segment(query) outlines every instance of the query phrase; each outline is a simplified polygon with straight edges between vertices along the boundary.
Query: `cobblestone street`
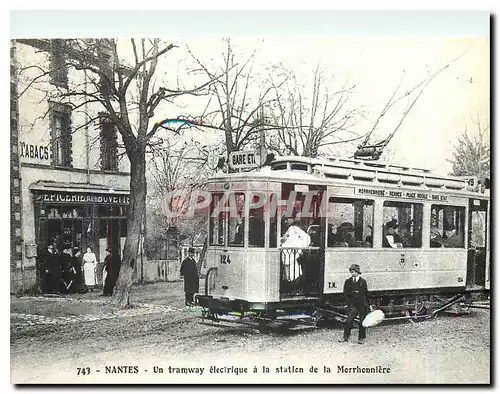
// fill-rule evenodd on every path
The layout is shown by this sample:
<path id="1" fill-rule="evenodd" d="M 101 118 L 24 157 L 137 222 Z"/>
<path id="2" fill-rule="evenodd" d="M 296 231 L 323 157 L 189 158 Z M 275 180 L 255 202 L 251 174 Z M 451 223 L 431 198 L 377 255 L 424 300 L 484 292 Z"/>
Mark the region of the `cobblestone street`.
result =
<path id="1" fill-rule="evenodd" d="M 146 304 L 136 303 L 132 309 L 123 309 L 112 312 L 97 314 L 88 314 L 52 317 L 41 315 L 25 313 L 11 313 L 12 324 L 14 329 L 25 326 L 40 325 L 48 325 L 55 324 L 60 325 L 85 322 L 128 317 L 135 316 L 141 316 L 149 314 L 161 312 L 166 313 L 174 311 L 179 311 L 182 309 L 169 306 L 165 306 L 154 304 Z M 40 297 L 23 297 L 23 300 L 30 300 L 51 303 L 67 303 L 65 304 L 78 303 L 83 304 L 88 303 L 105 306 L 110 301 L 88 300 L 80 300 L 76 301 L 68 298 Z"/>
<path id="2" fill-rule="evenodd" d="M 109 298 L 98 297 L 97 292 L 53 297 L 23 297 L 11 299 L 11 377 L 13 382 L 66 383 L 125 383 L 230 382 L 376 383 L 489 383 L 490 343 L 490 311 L 476 308 L 468 315 L 458 317 L 443 314 L 436 319 L 414 324 L 408 322 L 385 324 L 369 329 L 367 343 L 361 346 L 356 343 L 356 329 L 350 343 L 339 345 L 340 328 L 302 328 L 280 333 L 261 334 L 255 329 L 237 325 L 201 322 L 201 309 L 183 307 L 182 282 L 174 282 L 134 286 L 131 296 L 132 309 L 116 309 Z M 339 372 L 355 366 L 391 368 L 391 374 L 352 374 Z M 165 374 L 151 372 L 153 368 L 165 370 L 169 368 L 206 368 L 202 374 L 173 373 Z M 246 368 L 250 371 L 255 366 L 259 372 L 242 374 L 209 372 L 231 368 Z M 138 367 L 138 374 L 116 374 L 109 372 L 121 366 Z M 334 372 L 315 375 L 308 372 L 311 367 L 329 369 Z M 91 374 L 83 376 L 78 373 L 78 368 L 88 368 Z M 304 372 L 277 373 L 281 369 L 299 371 L 301 367 Z M 262 374 L 264 367 L 270 368 L 271 374 Z"/>

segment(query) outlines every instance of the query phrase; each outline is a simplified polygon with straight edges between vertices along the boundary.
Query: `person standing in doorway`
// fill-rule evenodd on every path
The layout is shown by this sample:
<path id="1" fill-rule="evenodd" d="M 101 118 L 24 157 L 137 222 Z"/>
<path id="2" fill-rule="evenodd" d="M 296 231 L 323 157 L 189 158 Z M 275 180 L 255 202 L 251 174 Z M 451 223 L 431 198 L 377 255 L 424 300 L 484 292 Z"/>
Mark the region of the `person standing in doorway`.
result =
<path id="1" fill-rule="evenodd" d="M 83 268 L 85 284 L 86 288 L 92 292 L 97 283 L 96 280 L 96 261 L 97 263 L 96 255 L 92 251 L 91 247 L 87 247 L 86 252 L 83 256 Z"/>
<path id="2" fill-rule="evenodd" d="M 188 257 L 183 260 L 181 264 L 180 273 L 184 278 L 185 304 L 187 306 L 193 306 L 194 304 L 193 295 L 199 291 L 199 278 L 196 263 L 194 259 L 194 255 L 195 251 L 193 247 L 188 248 Z"/>
<path id="3" fill-rule="evenodd" d="M 339 342 L 347 342 L 349 339 L 351 330 L 355 319 L 358 314 L 360 319 L 358 344 L 363 344 L 366 337 L 366 328 L 362 326 L 362 322 L 370 309 L 368 298 L 368 290 L 366 281 L 360 276 L 361 274 L 360 266 L 357 264 L 353 264 L 349 267 L 349 271 L 352 276 L 346 280 L 344 286 L 344 293 L 348 306 L 348 315 L 345 323 L 343 337 Z"/>
<path id="4" fill-rule="evenodd" d="M 60 257 L 57 253 L 54 243 L 51 241 L 47 246 L 46 250 L 42 256 L 43 264 L 43 272 L 45 281 L 45 285 L 43 289 L 43 293 L 56 293 L 60 291 L 61 273 L 61 262 Z"/>

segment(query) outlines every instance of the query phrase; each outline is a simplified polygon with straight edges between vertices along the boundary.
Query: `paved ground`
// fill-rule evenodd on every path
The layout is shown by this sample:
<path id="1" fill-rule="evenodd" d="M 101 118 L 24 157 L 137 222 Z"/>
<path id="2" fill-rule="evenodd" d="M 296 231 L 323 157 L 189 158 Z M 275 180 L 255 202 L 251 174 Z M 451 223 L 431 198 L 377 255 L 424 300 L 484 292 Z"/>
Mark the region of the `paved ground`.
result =
<path id="1" fill-rule="evenodd" d="M 343 345 L 336 341 L 341 335 L 340 328 L 302 329 L 279 333 L 260 334 L 257 330 L 243 327 L 201 324 L 199 309 L 183 307 L 182 283 L 159 283 L 133 287 L 131 298 L 134 308 L 121 310 L 111 305 L 110 300 L 95 293 L 57 297 L 11 297 L 11 378 L 13 382 L 117 383 L 224 382 L 377 383 L 488 383 L 490 359 L 490 310 L 477 309 L 467 316 L 441 316 L 437 319 L 415 324 L 407 322 L 379 326 L 368 330 L 368 342 L 363 346 L 352 341 Z M 368 373 L 357 368 L 372 368 Z"/>

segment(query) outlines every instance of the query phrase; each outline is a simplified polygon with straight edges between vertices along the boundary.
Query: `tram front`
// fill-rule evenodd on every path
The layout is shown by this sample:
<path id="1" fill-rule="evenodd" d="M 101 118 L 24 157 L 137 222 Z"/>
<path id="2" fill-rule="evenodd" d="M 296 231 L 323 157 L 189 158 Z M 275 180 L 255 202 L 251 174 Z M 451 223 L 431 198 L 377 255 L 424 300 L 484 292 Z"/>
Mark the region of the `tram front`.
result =
<path id="1" fill-rule="evenodd" d="M 269 200 L 277 185 L 264 181 L 233 179 L 228 174 L 226 179 L 215 180 L 207 184 L 207 189 L 210 194 L 208 229 L 208 245 L 206 254 L 207 270 L 204 294 L 197 296 L 198 304 L 213 310 L 226 310 L 237 311 L 257 309 L 264 309 L 266 303 L 279 300 L 279 265 L 276 247 L 276 232 L 270 227 Z"/>
<path id="2" fill-rule="evenodd" d="M 261 311 L 269 309 L 286 308 L 296 300 L 320 296 L 323 280 L 324 246 L 325 220 L 319 217 L 321 200 L 324 189 L 319 186 L 300 184 L 270 177 L 259 177 L 259 172 L 244 174 L 228 174 L 207 184 L 207 190 L 210 195 L 208 230 L 208 245 L 206 255 L 207 267 L 204 294 L 197 296 L 198 304 L 211 310 L 230 311 Z M 301 234 L 307 242 L 299 243 Z"/>

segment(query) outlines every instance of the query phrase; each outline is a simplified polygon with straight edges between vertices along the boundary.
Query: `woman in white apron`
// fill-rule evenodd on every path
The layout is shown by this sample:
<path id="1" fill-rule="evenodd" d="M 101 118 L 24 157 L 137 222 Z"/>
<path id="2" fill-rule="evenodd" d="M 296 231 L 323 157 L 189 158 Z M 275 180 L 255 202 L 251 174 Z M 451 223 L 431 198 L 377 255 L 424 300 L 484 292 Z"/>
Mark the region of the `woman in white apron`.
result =
<path id="1" fill-rule="evenodd" d="M 95 254 L 93 253 L 91 248 L 87 246 L 87 250 L 83 257 L 83 270 L 85 281 L 86 287 L 92 291 L 97 284 L 96 279 L 96 263 L 97 263 Z"/>
<path id="2" fill-rule="evenodd" d="M 292 224 L 288 229 L 282 238 L 281 243 L 281 248 L 289 248 L 288 252 L 283 255 L 286 273 L 286 277 L 291 281 L 296 279 L 302 275 L 302 269 L 298 261 L 299 257 L 302 255 L 303 249 L 308 247 L 311 242 L 310 236 L 298 226 Z"/>

